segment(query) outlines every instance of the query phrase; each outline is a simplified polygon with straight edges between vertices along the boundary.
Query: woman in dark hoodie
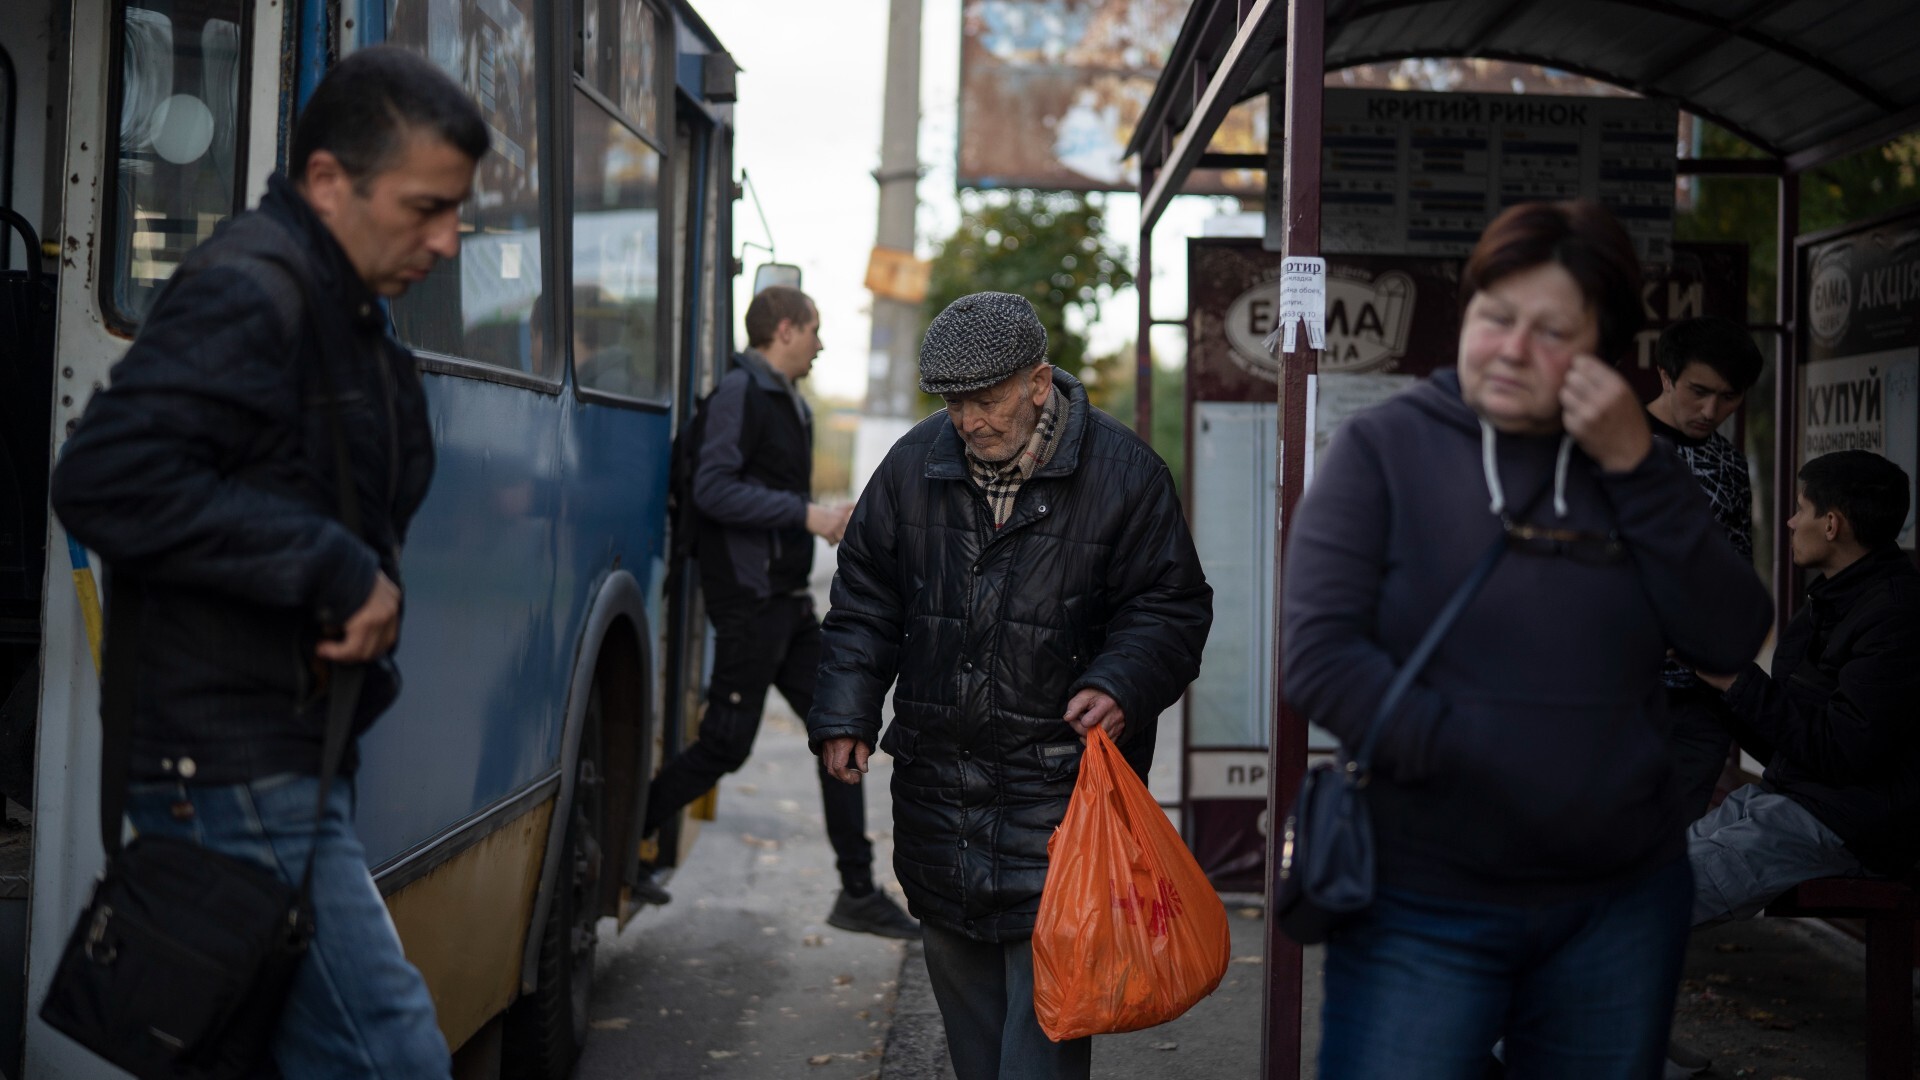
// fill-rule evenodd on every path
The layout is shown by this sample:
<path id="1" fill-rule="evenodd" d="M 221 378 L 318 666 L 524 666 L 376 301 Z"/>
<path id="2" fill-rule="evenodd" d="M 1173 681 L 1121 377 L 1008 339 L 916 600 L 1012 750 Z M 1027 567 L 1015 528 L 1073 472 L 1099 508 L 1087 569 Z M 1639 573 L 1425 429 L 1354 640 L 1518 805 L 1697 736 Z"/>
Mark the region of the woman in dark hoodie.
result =
<path id="1" fill-rule="evenodd" d="M 1458 366 L 1342 425 L 1298 510 L 1284 573 L 1285 692 L 1293 704 L 1353 747 L 1361 738 L 1388 683 L 1486 546 L 1505 531 L 1510 550 L 1442 643 L 1382 733 L 1367 793 L 1378 843 L 1377 903 L 1327 944 L 1322 1078 L 1480 1078 L 1492 1043 L 1504 1034 L 1510 1077 L 1559 1080 L 1659 1078 L 1688 924 L 1691 885 L 1659 676 L 1668 649 L 1703 671 L 1736 671 L 1752 659 L 1770 624 L 1769 598 L 1712 519 L 1705 499 L 1675 454 L 1656 452 L 1642 406 L 1612 365 L 1628 354 L 1641 321 L 1640 275 L 1629 237 L 1596 203 L 1534 203 L 1511 207 L 1489 226 L 1465 266 Z"/>

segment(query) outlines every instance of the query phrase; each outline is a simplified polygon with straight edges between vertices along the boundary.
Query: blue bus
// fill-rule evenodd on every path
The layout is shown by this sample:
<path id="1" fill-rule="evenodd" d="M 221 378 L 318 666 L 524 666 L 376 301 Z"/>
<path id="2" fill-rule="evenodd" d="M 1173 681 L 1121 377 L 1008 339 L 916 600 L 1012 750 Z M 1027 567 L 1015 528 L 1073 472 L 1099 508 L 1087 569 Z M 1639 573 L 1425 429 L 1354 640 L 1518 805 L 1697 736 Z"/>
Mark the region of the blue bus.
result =
<path id="1" fill-rule="evenodd" d="M 683 859 L 694 829 L 679 820 L 645 844 L 639 835 L 649 779 L 695 724 L 704 623 L 693 586 L 669 565 L 668 465 L 671 436 L 731 352 L 733 59 L 682 0 L 9 0 L 0 31 L 0 371 L 0 776 L 8 818 L 0 833 L 0 1074 L 50 1079 L 101 1076 L 103 1065 L 32 1015 L 98 869 L 98 568 L 47 513 L 47 465 L 181 257 L 229 215 L 255 201 L 284 157 L 292 117 L 334 58 L 378 41 L 420 51 L 463 83 L 485 111 L 494 142 L 462 214 L 463 250 L 391 308 L 394 332 L 420 356 L 440 465 L 404 556 L 409 613 L 399 653 L 404 695 L 364 740 L 356 812 L 375 875 L 410 956 L 426 975 L 448 1043 L 485 1072 L 497 1054 L 507 1076 L 565 1076 L 585 1037 L 597 921 L 634 914 L 640 873 Z"/>

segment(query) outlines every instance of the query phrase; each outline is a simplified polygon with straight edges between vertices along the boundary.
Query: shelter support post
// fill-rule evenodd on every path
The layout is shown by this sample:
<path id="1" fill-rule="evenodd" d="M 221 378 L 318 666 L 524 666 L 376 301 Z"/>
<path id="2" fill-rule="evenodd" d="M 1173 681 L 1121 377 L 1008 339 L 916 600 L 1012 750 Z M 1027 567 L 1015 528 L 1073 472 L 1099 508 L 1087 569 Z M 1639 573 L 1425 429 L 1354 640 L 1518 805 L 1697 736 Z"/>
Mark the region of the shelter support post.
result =
<path id="1" fill-rule="evenodd" d="M 1135 428 L 1140 437 L 1152 444 L 1152 378 L 1150 330 L 1152 323 L 1151 292 L 1152 263 L 1151 258 L 1151 243 L 1154 221 L 1143 214 L 1139 237 L 1138 271 L 1135 281 L 1139 309 L 1136 348 L 1136 375 Z M 1143 202 L 1152 186 L 1154 170 L 1143 167 L 1141 174 L 1141 195 Z"/>
<path id="2" fill-rule="evenodd" d="M 1774 520 L 1783 522 L 1797 502 L 1796 456 L 1799 420 L 1796 404 L 1797 368 L 1797 328 L 1795 320 L 1799 271 L 1795 241 L 1798 232 L 1800 175 L 1790 170 L 1778 180 L 1777 276 L 1776 317 L 1779 325 L 1774 386 Z M 1789 547 L 1776 536 L 1772 577 L 1777 628 L 1785 627 L 1795 608 L 1795 573 Z"/>
<path id="3" fill-rule="evenodd" d="M 1298 791 L 1306 762 L 1306 721 L 1276 691 L 1274 724 L 1270 742 L 1267 845 L 1267 906 L 1261 1076 L 1266 1080 L 1299 1080 L 1301 1065 L 1302 955 L 1300 946 L 1278 931 L 1272 902 L 1278 893 L 1279 843 L 1284 819 Z M 1325 59 L 1325 0 L 1291 0 L 1287 3 L 1283 180 L 1283 258 L 1320 254 L 1322 112 Z M 1302 341 L 1302 351 L 1281 354 L 1277 476 L 1280 480 L 1276 528 L 1275 617 L 1276 678 L 1284 678 L 1282 628 L 1279 622 L 1287 543 L 1295 510 L 1306 483 L 1304 467 L 1308 432 L 1308 382 L 1317 370 L 1318 354 Z"/>

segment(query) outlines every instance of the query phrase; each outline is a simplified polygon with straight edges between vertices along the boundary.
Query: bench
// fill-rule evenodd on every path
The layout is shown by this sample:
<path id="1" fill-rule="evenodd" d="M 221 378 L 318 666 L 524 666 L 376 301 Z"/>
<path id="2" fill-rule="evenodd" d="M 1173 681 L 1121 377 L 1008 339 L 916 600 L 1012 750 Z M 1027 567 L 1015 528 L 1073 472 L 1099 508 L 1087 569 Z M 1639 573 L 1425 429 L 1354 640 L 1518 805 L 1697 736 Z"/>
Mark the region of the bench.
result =
<path id="1" fill-rule="evenodd" d="M 1899 881 L 1856 878 L 1819 878 L 1802 883 L 1767 905 L 1764 914 L 1771 917 L 1838 918 L 1865 920 L 1866 965 L 1865 980 L 1867 1017 L 1866 1080 L 1912 1080 L 1913 1026 L 1913 972 L 1915 960 L 1915 921 L 1920 918 L 1920 878 Z"/>

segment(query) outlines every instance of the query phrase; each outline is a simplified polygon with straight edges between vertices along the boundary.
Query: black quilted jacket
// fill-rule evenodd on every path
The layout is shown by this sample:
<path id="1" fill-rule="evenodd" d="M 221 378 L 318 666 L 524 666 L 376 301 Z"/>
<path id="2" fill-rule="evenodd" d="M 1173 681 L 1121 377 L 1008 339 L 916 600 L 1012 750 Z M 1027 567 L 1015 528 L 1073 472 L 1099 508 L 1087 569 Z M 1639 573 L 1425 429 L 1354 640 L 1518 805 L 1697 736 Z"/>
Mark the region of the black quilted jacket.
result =
<path id="1" fill-rule="evenodd" d="M 894 757 L 895 869 L 916 916 L 987 942 L 1030 937 L 1047 866 L 1047 845 L 1072 793 L 1082 743 L 1061 717 L 1072 694 L 1096 686 L 1116 699 L 1127 717 L 1120 748 L 1143 777 L 1152 757 L 1157 718 L 1195 677 L 1211 619 L 1211 598 L 1167 467 L 1134 433 L 1092 407 L 1078 381 L 1056 370 L 1054 381 L 1073 404 L 1063 440 L 1052 461 L 1023 486 L 1009 521 L 996 530 L 981 492 L 966 476 L 961 443 L 944 413 L 922 422 L 894 446 L 865 489 L 841 546 L 809 734 L 816 753 L 823 740 L 851 735 L 872 746 L 880 734 L 883 695 L 896 678 L 895 718 L 878 745 Z"/>
<path id="2" fill-rule="evenodd" d="M 283 772 L 317 773 L 327 713 L 325 690 L 310 661 L 322 625 L 338 626 L 369 597 L 379 572 L 400 583 L 400 548 L 410 519 L 425 497 L 435 463 L 425 399 L 412 355 L 384 334 L 385 316 L 331 234 L 284 178 L 276 175 L 259 208 L 227 222 L 177 269 L 106 388 L 95 394 L 52 476 L 52 506 L 67 529 L 108 564 L 110 592 L 139 586 L 147 599 L 136 658 L 133 777 L 231 784 Z M 329 398 L 337 396 L 363 526 L 357 536 L 339 521 Z M 367 728 L 398 694 L 398 674 L 390 655 L 368 665 L 355 731 Z M 310 310 L 295 267 L 303 263 L 318 290 L 320 310 Z"/>

